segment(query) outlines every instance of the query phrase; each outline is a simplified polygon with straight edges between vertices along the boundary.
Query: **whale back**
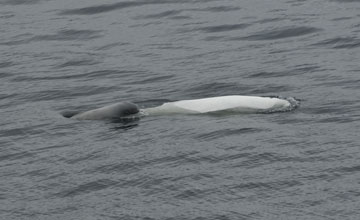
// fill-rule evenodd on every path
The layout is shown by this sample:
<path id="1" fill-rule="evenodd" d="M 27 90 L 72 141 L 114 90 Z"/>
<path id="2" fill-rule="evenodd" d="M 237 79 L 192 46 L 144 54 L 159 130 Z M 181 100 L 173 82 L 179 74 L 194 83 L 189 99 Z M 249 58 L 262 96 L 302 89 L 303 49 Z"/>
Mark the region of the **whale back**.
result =
<path id="1" fill-rule="evenodd" d="M 265 97 L 247 96 L 222 96 L 218 97 L 215 97 L 199 99 L 191 100 L 186 100 L 174 102 L 173 105 L 185 109 L 200 113 L 215 112 L 219 111 L 230 110 L 242 112 L 249 112 L 266 110 L 280 107 L 289 106 L 290 104 L 288 101 L 276 98 Z"/>
<path id="2" fill-rule="evenodd" d="M 139 113 L 139 109 L 138 106 L 130 102 L 122 102 L 118 103 L 107 106 L 92 110 L 77 114 L 71 117 L 71 118 L 83 120 L 93 120 L 114 119 L 118 119 L 130 116 Z"/>
<path id="3" fill-rule="evenodd" d="M 165 103 L 158 107 L 146 109 L 144 110 L 150 115 L 182 113 L 193 114 L 210 113 L 215 112 L 228 111 L 240 113 L 249 113 L 264 112 L 276 110 L 280 110 L 289 108 L 291 104 L 287 100 L 276 98 L 266 97 L 248 96 L 244 96 L 235 95 L 231 96 L 224 96 L 207 98 L 190 100 L 184 100 L 173 102 Z"/>

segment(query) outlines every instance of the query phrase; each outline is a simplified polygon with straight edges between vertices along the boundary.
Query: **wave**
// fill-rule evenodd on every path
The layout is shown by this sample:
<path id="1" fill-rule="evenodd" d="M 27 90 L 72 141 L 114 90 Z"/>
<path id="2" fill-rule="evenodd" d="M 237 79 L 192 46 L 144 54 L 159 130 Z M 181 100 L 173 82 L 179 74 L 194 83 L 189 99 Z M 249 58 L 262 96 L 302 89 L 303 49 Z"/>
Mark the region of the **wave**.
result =
<path id="1" fill-rule="evenodd" d="M 263 31 L 261 31 L 251 35 L 245 37 L 237 38 L 235 39 L 246 40 L 274 40 L 286 38 L 302 36 L 303 35 L 311 34 L 323 30 L 319 28 L 318 28 L 303 26 L 299 27 L 285 27 L 273 30 L 267 31 L 269 30 Z"/>

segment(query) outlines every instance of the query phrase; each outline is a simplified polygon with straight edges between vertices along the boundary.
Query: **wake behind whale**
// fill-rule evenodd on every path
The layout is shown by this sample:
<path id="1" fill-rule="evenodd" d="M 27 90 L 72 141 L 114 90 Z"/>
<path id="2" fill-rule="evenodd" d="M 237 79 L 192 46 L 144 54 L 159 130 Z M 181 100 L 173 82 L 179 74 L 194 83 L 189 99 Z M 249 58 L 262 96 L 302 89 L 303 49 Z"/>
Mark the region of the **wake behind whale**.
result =
<path id="1" fill-rule="evenodd" d="M 170 114 L 207 114 L 223 112 L 240 113 L 267 113 L 289 111 L 294 109 L 298 106 L 299 102 L 293 98 L 260 97 L 256 96 L 247 96 L 233 95 L 231 96 L 223 96 L 188 100 L 184 100 L 172 102 L 168 102 L 156 107 L 141 109 L 140 110 L 136 104 L 129 102 L 121 102 L 110 105 L 92 110 L 83 112 L 69 111 L 62 112 L 63 117 L 81 120 L 128 119 L 137 119 L 144 116 L 169 115 Z"/>

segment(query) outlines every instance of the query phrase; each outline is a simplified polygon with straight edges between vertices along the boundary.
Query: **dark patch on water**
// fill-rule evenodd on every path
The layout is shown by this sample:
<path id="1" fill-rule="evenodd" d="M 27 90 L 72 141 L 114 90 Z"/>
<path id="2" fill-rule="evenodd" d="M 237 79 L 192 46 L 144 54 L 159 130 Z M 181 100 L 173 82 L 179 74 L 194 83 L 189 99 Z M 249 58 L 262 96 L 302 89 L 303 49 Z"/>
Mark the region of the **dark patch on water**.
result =
<path id="1" fill-rule="evenodd" d="M 119 183 L 116 181 L 111 180 L 107 179 L 99 179 L 99 180 L 88 182 L 81 184 L 77 186 L 61 192 L 57 194 L 57 196 L 62 197 L 73 197 L 79 195 L 85 194 L 92 193 L 97 191 L 106 189 L 115 185 Z"/>
<path id="2" fill-rule="evenodd" d="M 335 49 L 347 49 L 356 48 L 360 46 L 360 39 L 349 37 L 335 37 L 337 38 L 333 38 L 322 41 L 312 45 L 318 46 Z"/>
<path id="3" fill-rule="evenodd" d="M 174 17 L 172 16 L 177 15 L 181 13 L 183 11 L 179 10 L 171 10 L 167 11 L 155 14 L 145 15 L 140 18 L 149 19 L 156 19 L 168 17 Z"/>
<path id="4" fill-rule="evenodd" d="M 267 23 L 281 21 L 285 19 L 283 18 L 266 18 L 268 19 L 263 19 L 256 22 L 256 23 L 263 24 Z"/>
<path id="5" fill-rule="evenodd" d="M 7 137 L 16 136 L 20 136 L 20 138 L 25 138 L 30 135 L 36 135 L 41 134 L 45 131 L 41 129 L 48 124 L 42 124 L 40 125 L 35 125 L 27 126 L 20 128 L 14 128 L 3 130 L 1 131 L 0 136 L 1 137 Z"/>
<path id="6" fill-rule="evenodd" d="M 35 156 L 35 154 L 34 153 L 30 153 L 30 152 L 25 151 L 23 152 L 14 153 L 8 154 L 2 154 L 0 157 L 0 161 L 4 161 L 6 160 L 10 161 L 22 159 L 27 158 L 31 158 Z"/>
<path id="7" fill-rule="evenodd" d="M 101 156 L 102 155 L 97 152 L 84 152 L 81 156 L 75 157 L 77 158 L 66 159 L 66 163 L 69 164 L 75 164 L 79 163 L 83 161 L 95 160 L 100 158 Z"/>
<path id="8" fill-rule="evenodd" d="M 204 40 L 205 41 L 220 41 L 226 38 L 223 36 L 207 36 L 209 37 L 205 37 Z"/>
<path id="9" fill-rule="evenodd" d="M 216 12 L 221 12 L 236 11 L 241 9 L 240 7 L 228 6 L 219 6 L 215 7 L 210 7 L 203 9 L 199 9 L 203 11 Z"/>
<path id="10" fill-rule="evenodd" d="M 17 96 L 14 94 L 0 94 L 0 100 L 4 100 L 11 99 Z M 4 106 L 9 107 L 7 105 Z"/>
<path id="11" fill-rule="evenodd" d="M 331 117 L 331 116 L 326 118 L 317 120 L 317 122 L 322 123 L 350 123 L 354 122 L 354 119 L 351 117 L 347 117 L 346 115 L 343 115 L 339 116 L 335 116 Z"/>
<path id="12" fill-rule="evenodd" d="M 6 19 L 16 16 L 13 14 L 4 12 L 1 16 L 0 14 L 0 19 Z"/>
<path id="13" fill-rule="evenodd" d="M 341 3 L 347 3 L 360 2 L 360 0 L 329 0 L 331 1 Z"/>
<path id="14" fill-rule="evenodd" d="M 13 75 L 7 72 L 0 72 L 0 78 L 3 78 L 12 76 Z"/>
<path id="15" fill-rule="evenodd" d="M 14 40 L 9 41 L 5 42 L 0 42 L 0 45 L 8 45 L 6 46 L 25 44 L 32 42 L 51 41 L 84 41 L 91 40 L 93 39 L 102 37 L 101 32 L 103 31 L 95 30 L 73 30 L 69 29 L 67 30 L 63 30 L 59 31 L 55 34 L 43 35 L 38 35 L 33 37 L 25 38 L 24 37 L 31 35 L 29 34 L 16 36 Z M 22 39 L 17 39 L 19 38 L 24 38 Z"/>
<path id="16" fill-rule="evenodd" d="M 113 121 L 111 122 L 116 124 L 116 126 L 112 127 L 112 130 L 123 131 L 127 131 L 135 128 L 139 126 L 139 124 L 138 122 L 140 118 L 127 119 L 125 118 L 126 119 L 121 119 L 111 120 Z"/>
<path id="17" fill-rule="evenodd" d="M 360 165 L 357 165 L 357 164 L 353 166 L 348 167 L 350 166 L 346 166 L 331 170 L 334 172 L 336 172 L 340 174 L 346 173 L 347 174 L 351 174 L 360 172 Z"/>
<path id="18" fill-rule="evenodd" d="M 198 189 L 194 188 L 196 189 L 188 189 L 179 193 L 180 194 L 175 195 L 175 198 L 182 200 L 194 200 L 202 198 L 209 194 L 210 194 L 215 190 L 213 189 Z"/>
<path id="19" fill-rule="evenodd" d="M 336 18 L 332 19 L 332 21 L 336 21 L 349 20 L 353 18 L 351 17 L 338 17 L 340 18 Z"/>
<path id="20" fill-rule="evenodd" d="M 84 73 L 76 74 L 78 73 L 74 72 L 71 74 L 64 74 L 60 76 L 51 76 L 37 77 L 33 77 L 23 76 L 15 77 L 12 81 L 19 82 L 34 81 L 45 80 L 49 80 L 70 79 L 74 79 L 85 78 L 90 79 L 100 77 L 114 78 L 121 77 L 128 77 L 135 74 L 139 74 L 143 73 L 141 71 L 119 70 L 114 70 L 108 69 L 110 70 L 98 70 Z"/>
<path id="21" fill-rule="evenodd" d="M 304 26 L 302 27 L 288 27 L 280 28 L 273 30 L 262 31 L 245 37 L 237 38 L 232 38 L 232 40 L 274 40 L 286 38 L 295 37 L 306 35 L 321 31 L 321 29 L 320 28 L 308 27 Z"/>
<path id="22" fill-rule="evenodd" d="M 293 88 L 288 85 L 282 85 L 268 84 L 270 85 L 266 85 L 260 88 L 254 88 L 251 90 L 251 94 L 280 94 L 284 92 L 292 90 Z"/>
<path id="23" fill-rule="evenodd" d="M 271 190 L 269 191 L 278 190 L 283 190 L 287 188 L 296 186 L 303 185 L 303 183 L 299 181 L 295 180 L 282 180 L 284 181 L 266 182 L 254 182 L 242 183 L 232 187 L 235 188 L 239 189 L 243 191 L 252 190 L 267 190 L 265 191 Z"/>
<path id="24" fill-rule="evenodd" d="M 342 79 L 338 79 L 340 80 L 327 81 L 319 83 L 318 84 L 318 85 L 330 87 L 339 87 L 351 89 L 359 89 L 360 87 L 360 80 Z M 358 72 L 360 72 L 359 70 Z"/>
<path id="25" fill-rule="evenodd" d="M 302 108 L 302 112 L 312 115 L 323 115 L 327 114 L 338 115 L 348 114 L 351 108 L 356 102 L 354 101 L 340 100 L 334 101 L 328 100 L 326 104 L 326 102 L 324 102 L 320 105 L 313 107 L 307 107 L 303 109 Z"/>
<path id="26" fill-rule="evenodd" d="M 9 67 L 14 65 L 14 63 L 10 61 L 6 61 L 4 62 L 0 62 L 0 68 L 4 68 Z M 5 74 L 3 73 L 0 73 L 0 77 L 2 77 L 2 74 Z"/>
<path id="27" fill-rule="evenodd" d="M 165 82 L 174 77 L 174 75 L 164 75 L 162 76 L 158 76 L 148 77 L 144 79 L 135 81 L 132 81 L 131 84 L 142 84 L 146 83 L 161 82 Z"/>
<path id="28" fill-rule="evenodd" d="M 227 25 L 220 25 L 204 27 L 199 29 L 201 31 L 208 33 L 222 32 L 229 31 L 237 30 L 246 28 L 247 27 L 251 25 L 249 24 L 229 24 Z"/>
<path id="29" fill-rule="evenodd" d="M 16 35 L 10 38 L 12 39 L 9 41 L 0 42 L 0 45 L 9 45 L 7 46 L 16 45 L 28 43 L 31 41 L 31 36 L 33 36 L 33 34 L 27 33 L 26 34 L 22 34 Z"/>
<path id="30" fill-rule="evenodd" d="M 100 62 L 93 60 L 71 60 L 69 61 L 68 61 L 64 63 L 57 66 L 59 68 L 69 67 L 76 66 L 85 66 L 94 65 Z"/>
<path id="31" fill-rule="evenodd" d="M 302 160 L 303 159 L 296 158 L 281 154 L 281 153 L 266 152 L 264 153 L 258 153 L 252 154 L 249 156 L 244 160 L 240 161 L 233 165 L 235 167 L 253 168 L 254 167 L 263 166 L 274 163 L 283 162 L 294 162 L 298 160 Z M 314 160 L 316 158 L 311 158 L 310 161 Z"/>
<path id="32" fill-rule="evenodd" d="M 250 94 L 253 87 L 249 85 L 240 84 L 236 83 L 228 83 L 214 82 L 212 83 L 202 83 L 201 85 L 193 87 L 194 88 L 188 88 L 185 92 L 192 96 L 190 97 L 193 98 L 200 98 L 216 96 L 231 95 L 237 94 L 241 93 L 241 95 L 245 95 Z"/>
<path id="33" fill-rule="evenodd" d="M 126 2 L 120 2 L 112 4 L 106 4 L 93 6 L 75 9 L 72 9 L 64 10 L 59 14 L 62 15 L 89 15 L 103 13 L 126 8 L 131 7 L 139 6 L 147 4 L 150 4 L 145 1 L 130 1 Z"/>
<path id="34" fill-rule="evenodd" d="M 189 16 L 184 16 L 178 15 L 180 16 L 173 16 L 169 18 L 175 20 L 177 20 L 190 19 L 193 17 Z"/>
<path id="35" fill-rule="evenodd" d="M 45 0 L 2 0 L 1 2 L 0 0 L 0 4 L 7 5 L 15 5 L 30 4 L 35 4 L 43 1 Z"/>
<path id="36" fill-rule="evenodd" d="M 167 4 L 176 3 L 180 3 L 184 1 L 181 1 L 177 2 L 166 0 L 148 0 L 146 1 L 127 1 L 110 4 L 106 4 L 87 7 L 76 9 L 72 9 L 64 10 L 59 14 L 64 15 L 89 15 L 103 13 L 112 11 L 116 10 L 120 10 L 126 8 L 140 6 L 154 4 L 164 4 L 169 3 Z"/>
<path id="37" fill-rule="evenodd" d="M 294 68 L 296 69 L 292 69 L 285 71 L 272 71 L 274 72 L 267 71 L 263 71 L 251 74 L 245 77 L 250 78 L 259 78 L 261 79 L 266 78 L 285 77 L 300 75 L 317 71 L 321 67 L 314 65 L 309 65 L 309 66 Z"/>
<path id="38" fill-rule="evenodd" d="M 294 75 L 293 72 L 289 71 L 270 72 L 266 71 L 261 71 L 261 72 L 250 74 L 250 75 L 246 77 L 249 78 L 268 78 L 279 77 L 283 77 L 287 76 Z"/>
<path id="39" fill-rule="evenodd" d="M 198 135 L 196 136 L 201 140 L 210 140 L 217 139 L 223 137 L 227 137 L 233 135 L 239 135 L 251 133 L 258 133 L 264 131 L 263 129 L 253 128 L 240 128 L 238 129 L 228 129 L 218 130 Z"/>
<path id="40" fill-rule="evenodd" d="M 188 163 L 205 163 L 203 162 L 210 163 L 220 163 L 224 162 L 231 163 L 234 161 L 245 159 L 250 156 L 251 156 L 251 153 L 242 152 L 240 153 L 229 154 L 219 155 L 201 155 L 190 157 L 188 159 Z M 207 178 L 211 178 L 213 176 L 204 176 Z"/>
<path id="41" fill-rule="evenodd" d="M 95 14 L 104 13 L 116 10 L 119 10 L 132 7 L 142 6 L 146 5 L 167 4 L 174 4 L 191 3 L 202 2 L 213 1 L 211 0 L 199 0 L 195 1 L 183 0 L 178 1 L 166 0 L 149 0 L 145 1 L 127 1 L 110 4 L 107 4 L 92 6 L 82 8 L 74 9 L 70 9 L 64 10 L 58 14 L 63 15 L 90 15 Z"/>
<path id="42" fill-rule="evenodd" d="M 36 36 L 31 39 L 33 41 L 69 41 L 76 40 L 78 41 L 89 40 L 101 37 L 100 33 L 103 31 L 93 30 L 74 30 L 68 29 L 70 30 L 62 30 L 55 34 L 51 35 L 40 35 Z"/>
<path id="43" fill-rule="evenodd" d="M 199 152 L 195 151 L 191 151 L 193 152 L 181 153 L 169 156 L 166 156 L 156 157 L 152 159 L 146 159 L 134 161 L 122 161 L 124 162 L 117 161 L 114 163 L 102 165 L 90 169 L 86 169 L 87 174 L 88 173 L 93 173 L 95 172 L 111 174 L 111 173 L 126 174 L 130 174 L 140 170 L 145 169 L 148 167 L 152 167 L 160 164 L 173 165 L 178 165 L 182 162 L 187 160 L 189 156 L 193 155 Z"/>
<path id="44" fill-rule="evenodd" d="M 19 99 L 25 99 L 31 101 L 57 100 L 67 98 L 65 99 L 72 98 L 82 96 L 88 96 L 96 94 L 106 93 L 110 91 L 116 91 L 116 87 L 109 87 L 87 86 L 80 86 L 82 87 L 78 87 L 71 89 L 57 89 L 35 92 L 34 92 L 30 94 L 23 94 L 21 98 Z"/>
<path id="45" fill-rule="evenodd" d="M 95 48 L 97 49 L 95 50 L 106 50 L 116 48 L 118 46 L 130 45 L 128 44 L 130 43 L 118 42 L 117 43 L 113 43 L 107 44 L 103 46 Z"/>

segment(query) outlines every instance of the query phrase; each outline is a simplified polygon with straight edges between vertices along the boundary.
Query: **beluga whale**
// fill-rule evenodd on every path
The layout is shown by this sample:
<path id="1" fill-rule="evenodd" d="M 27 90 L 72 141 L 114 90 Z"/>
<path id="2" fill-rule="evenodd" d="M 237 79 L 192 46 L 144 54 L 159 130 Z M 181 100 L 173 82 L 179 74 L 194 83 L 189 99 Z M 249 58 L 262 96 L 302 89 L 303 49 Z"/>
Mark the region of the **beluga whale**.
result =
<path id="1" fill-rule="evenodd" d="M 223 96 L 188 100 L 184 100 L 172 102 L 164 103 L 163 105 L 156 107 L 144 109 L 145 114 L 152 115 L 175 114 L 183 113 L 184 114 L 201 114 L 221 112 L 246 113 L 260 113 L 276 111 L 284 111 L 289 109 L 292 105 L 288 100 L 272 97 L 245 96 L 235 95 L 229 96 Z"/>
<path id="2" fill-rule="evenodd" d="M 198 114 L 209 114 L 223 112 L 240 113 L 265 113 L 289 111 L 297 107 L 298 101 L 293 98 L 266 97 L 254 96 L 231 95 L 227 96 L 222 96 L 197 99 L 183 100 L 171 102 L 167 102 L 159 106 L 155 107 L 140 109 L 136 104 L 129 102 L 120 102 L 103 107 L 83 112 L 71 111 L 66 111 L 62 113 L 64 117 L 81 120 L 104 120 L 108 119 L 112 120 L 121 119 L 137 119 L 146 116 L 166 115 L 175 114 L 189 114 L 193 115 Z"/>
<path id="3" fill-rule="evenodd" d="M 83 112 L 73 111 L 65 111 L 61 113 L 64 117 L 81 120 L 103 120 L 108 119 L 112 120 L 121 119 L 131 116 L 134 116 L 139 113 L 139 109 L 137 105 L 133 103 L 129 102 L 120 102 L 118 103 L 112 104 L 110 105 L 95 109 Z"/>

